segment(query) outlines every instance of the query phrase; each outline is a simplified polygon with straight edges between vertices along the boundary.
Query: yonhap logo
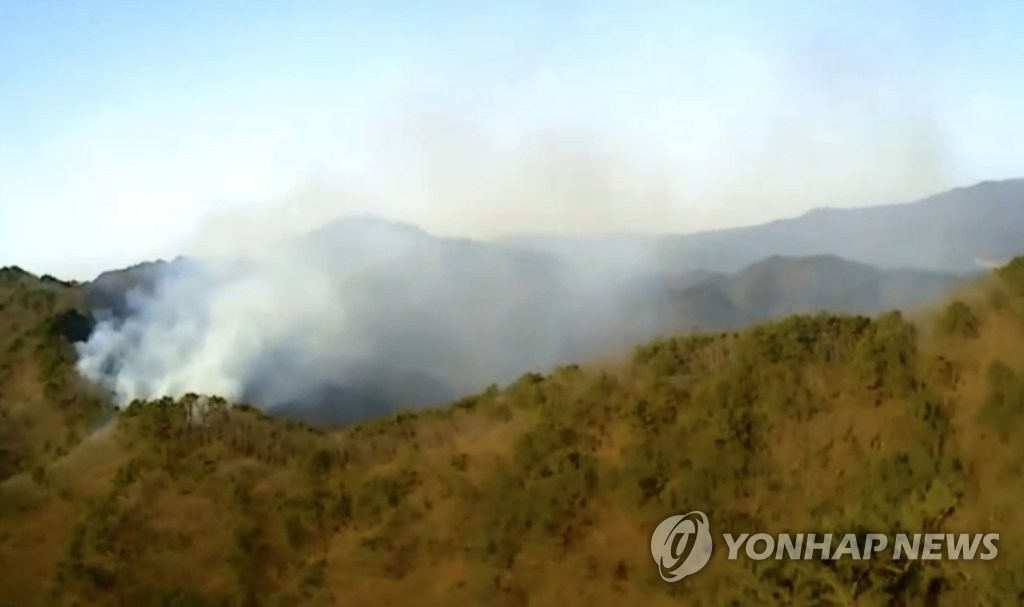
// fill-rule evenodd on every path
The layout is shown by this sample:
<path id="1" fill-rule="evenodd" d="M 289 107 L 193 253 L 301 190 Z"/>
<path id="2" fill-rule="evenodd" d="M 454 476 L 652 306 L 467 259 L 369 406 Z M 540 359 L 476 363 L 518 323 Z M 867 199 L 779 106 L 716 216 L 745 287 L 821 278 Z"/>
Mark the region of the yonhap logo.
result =
<path id="1" fill-rule="evenodd" d="M 662 579 L 668 582 L 676 582 L 701 570 L 709 561 L 712 551 L 713 545 L 708 518 L 703 512 L 696 511 L 683 515 L 676 515 L 668 518 L 661 522 L 654 531 L 651 538 L 651 551 Z"/>
<path id="2" fill-rule="evenodd" d="M 774 534 L 762 533 L 721 534 L 728 552 L 726 561 L 738 560 L 742 551 L 750 561 L 760 561 L 769 559 L 799 561 L 819 560 L 832 561 L 847 559 L 863 561 L 875 558 L 887 558 L 894 561 L 917 560 L 994 560 L 998 555 L 999 533 L 896 533 L 890 542 L 890 535 L 882 533 L 788 533 Z M 713 544 L 708 517 L 703 512 L 694 511 L 687 514 L 670 516 L 657 526 L 651 537 L 651 552 L 663 581 L 676 582 L 703 569 L 710 560 Z"/>

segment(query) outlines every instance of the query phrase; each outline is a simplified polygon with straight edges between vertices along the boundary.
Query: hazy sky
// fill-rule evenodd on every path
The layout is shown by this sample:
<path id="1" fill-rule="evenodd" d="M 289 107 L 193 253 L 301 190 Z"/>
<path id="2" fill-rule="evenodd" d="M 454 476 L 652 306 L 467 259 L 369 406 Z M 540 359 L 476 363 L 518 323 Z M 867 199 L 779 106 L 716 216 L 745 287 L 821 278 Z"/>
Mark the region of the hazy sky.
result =
<path id="1" fill-rule="evenodd" d="M 202 242 L 312 224 L 345 212 L 370 212 L 414 221 L 434 231 L 487 237 L 513 231 L 691 230 L 764 221 L 823 205 L 866 204 L 910 199 L 956 185 L 1024 174 L 1024 2 L 845 2 L 533 2 L 196 2 L 0 0 L 0 265 L 19 264 L 30 270 L 86 279 L 102 268 L 175 253 Z"/>

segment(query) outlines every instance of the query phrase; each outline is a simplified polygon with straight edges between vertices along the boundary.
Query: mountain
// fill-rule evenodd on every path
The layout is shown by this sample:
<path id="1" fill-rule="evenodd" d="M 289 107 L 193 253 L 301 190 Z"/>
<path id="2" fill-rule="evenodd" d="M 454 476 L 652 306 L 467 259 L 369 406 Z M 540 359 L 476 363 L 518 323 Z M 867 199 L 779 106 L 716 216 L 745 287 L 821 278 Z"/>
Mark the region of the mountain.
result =
<path id="1" fill-rule="evenodd" d="M 75 352 L 72 344 L 87 338 L 92 328 L 92 321 L 86 313 L 82 287 L 48 278 L 39 278 L 20 269 L 0 267 L 0 478 L 6 478 L 14 471 L 27 469 L 36 463 L 54 458 L 76 445 L 95 423 L 111 410 L 102 392 L 80 380 L 74 370 Z"/>
<path id="2" fill-rule="evenodd" d="M 754 322 L 775 319 L 791 314 L 828 311 L 858 314 L 871 314 L 894 309 L 912 309 L 941 298 L 963 279 L 960 275 L 909 269 L 885 270 L 832 256 L 825 255 L 800 258 L 772 257 L 750 265 L 733 274 L 724 273 L 712 275 L 674 292 L 666 313 L 673 316 L 666 326 L 686 326 L 700 330 L 722 330 L 739 328 Z"/>
<path id="3" fill-rule="evenodd" d="M 435 237 L 413 226 L 363 217 L 334 223 L 256 259 L 215 266 L 187 258 L 106 273 L 86 285 L 0 268 L 0 605 L 491 604 L 495 605 L 1016 604 L 1024 594 L 1020 495 L 1024 422 L 1024 257 L 962 285 L 965 275 L 1018 251 L 1020 181 L 980 184 L 914 203 L 868 209 L 822 210 L 772 224 L 705 234 L 485 242 Z M 662 582 L 650 552 L 650 532 L 668 515 L 705 511 L 717 532 L 1000 533 L 1000 554 L 994 561 L 730 561 L 719 544 L 707 568 L 675 585 Z M 222 359 L 193 356 L 195 343 L 212 343 L 231 369 L 245 369 L 242 398 L 264 405 L 264 411 L 210 394 L 137 401 L 119 411 L 106 391 L 78 376 L 79 346 L 125 322 L 169 319 L 183 324 L 159 325 L 154 343 L 204 371 Z M 131 363 L 144 371 L 170 360 L 131 350 L 147 334 L 135 326 L 100 369 L 115 374 Z M 312 331 L 276 341 L 282 315 Z M 206 338 L 222 322 L 235 342 Z M 218 349 L 229 343 L 256 344 L 254 353 Z M 932 303 L 929 311 L 872 313 Z M 281 296 L 270 306 L 254 299 L 269 292 Z M 314 361 L 342 345 L 345 355 Z"/>
<path id="4" fill-rule="evenodd" d="M 828 310 L 862 313 L 911 308 L 940 297 L 963 277 L 916 270 L 882 270 L 830 256 L 766 259 L 736 272 L 663 272 L 637 258 L 580 265 L 574 260 L 503 243 L 436 237 L 410 225 L 366 217 L 341 219 L 269 253 L 267 260 L 246 260 L 210 269 L 200 261 L 183 259 L 107 273 L 85 286 L 86 300 L 97 317 L 137 318 L 161 337 L 138 347 L 139 337 L 126 329 L 124 343 L 100 364 L 116 376 L 131 361 L 156 359 L 166 376 L 204 356 L 198 345 L 225 343 L 242 333 L 246 344 L 226 383 L 242 385 L 235 397 L 319 426 L 387 413 L 401 406 L 437 405 L 493 384 L 507 384 L 525 372 L 616 353 L 646 340 L 690 330 L 725 330 L 794 313 Z M 145 367 L 130 379 L 137 382 L 162 382 L 161 371 Z M 237 294 L 241 285 L 255 303 L 254 294 L 269 300 L 275 307 L 249 306 Z M 233 312 L 216 323 L 209 319 L 222 308 Z M 299 328 L 273 333 L 267 324 Z M 237 330 L 217 332 L 224 323 L 238 324 Z M 179 391 L 195 383 L 180 380 Z M 167 353 L 183 352 L 173 362 Z"/>
<path id="5" fill-rule="evenodd" d="M 129 299 L 139 293 L 152 293 L 160 280 L 170 273 L 183 272 L 197 263 L 184 257 L 179 257 L 169 262 L 162 260 L 143 262 L 126 268 L 104 272 L 85 284 L 85 300 L 87 307 L 93 310 L 102 310 L 118 316 L 128 315 L 131 311 Z"/>
<path id="6" fill-rule="evenodd" d="M 957 290 L 956 298 L 927 313 L 793 316 L 738 331 L 663 338 L 638 347 L 624 360 L 553 368 L 439 407 L 398 413 L 326 433 L 209 395 L 141 402 L 115 413 L 74 374 L 75 319 L 84 318 L 83 287 L 43 281 L 20 271 L 0 271 L 0 406 L 4 449 L 0 493 L 0 603 L 18 605 L 604 605 L 912 605 L 1017 604 L 1024 591 L 1024 517 L 1021 513 L 1024 422 L 1024 257 Z M 666 517 L 695 510 L 707 513 L 717 542 L 723 533 L 999 533 L 999 555 L 991 561 L 869 559 L 754 561 L 743 555 L 729 561 L 725 544 L 717 543 L 706 568 L 675 584 L 663 582 L 651 554 L 651 532 Z M 775 259 L 724 281 L 733 288 L 709 292 L 741 304 L 778 296 L 757 277 L 785 262 Z M 826 268 L 846 263 L 827 259 L 803 263 Z M 805 284 L 783 272 L 785 286 Z"/>
<path id="7" fill-rule="evenodd" d="M 509 238 L 509 242 L 553 254 L 562 258 L 582 261 L 603 258 L 644 259 L 648 265 L 666 271 L 697 270 L 733 271 L 772 255 L 791 256 L 833 255 L 884 268 L 912 268 L 946 272 L 970 272 L 1004 261 L 1017 254 L 1024 239 L 1024 179 L 985 182 L 941 193 L 915 202 L 856 208 L 819 208 L 798 217 L 753 226 L 680 235 L 625 235 L 579 238 L 539 235 Z"/>
<path id="8" fill-rule="evenodd" d="M 311 386 L 309 391 L 290 401 L 281 402 L 267 409 L 267 413 L 274 416 L 303 422 L 319 427 L 336 427 L 358 421 L 386 416 L 407 408 L 418 408 L 450 402 L 463 395 L 454 392 L 435 378 L 422 373 L 401 370 L 388 366 L 387 361 L 380 361 L 378 366 L 359 369 L 352 372 L 350 380 L 342 384 L 323 384 Z"/>

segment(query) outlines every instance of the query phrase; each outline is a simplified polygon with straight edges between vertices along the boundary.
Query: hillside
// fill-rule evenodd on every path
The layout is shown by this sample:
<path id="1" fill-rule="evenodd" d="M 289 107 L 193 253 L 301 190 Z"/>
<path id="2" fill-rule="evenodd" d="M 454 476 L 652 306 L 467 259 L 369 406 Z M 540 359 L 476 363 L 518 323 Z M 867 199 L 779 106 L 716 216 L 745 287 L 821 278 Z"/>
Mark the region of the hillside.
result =
<path id="1" fill-rule="evenodd" d="M 772 255 L 795 257 L 831 255 L 884 268 L 914 268 L 944 272 L 970 272 L 993 262 L 1000 263 L 1019 253 L 1019 244 L 1024 238 L 1024 179 L 985 182 L 947 191 L 917 201 L 855 208 L 819 208 L 795 217 L 752 226 L 686 234 L 624 235 L 577 238 L 549 235 L 509 238 L 509 242 L 582 263 L 592 260 L 644 259 L 649 267 L 659 263 L 665 271 L 711 270 L 732 272 Z"/>
<path id="2" fill-rule="evenodd" d="M 84 286 L 86 303 L 97 317 L 117 319 L 103 325 L 86 356 L 92 378 L 123 391 L 126 400 L 197 390 L 225 394 L 321 426 L 388 413 L 401 406 L 438 405 L 495 383 L 503 386 L 526 372 L 598 357 L 659 337 L 695 330 L 727 330 L 791 314 L 824 310 L 871 314 L 887 310 L 912 308 L 939 298 L 964 276 L 913 269 L 881 269 L 827 255 L 804 258 L 770 257 L 731 274 L 702 271 L 669 272 L 642 259 L 598 259 L 584 265 L 550 254 L 492 242 L 434 236 L 411 225 L 366 217 L 337 220 L 250 260 L 226 262 L 184 259 L 107 272 Z"/>
<path id="3" fill-rule="evenodd" d="M 0 487 L 0 604 L 45 605 L 668 605 L 787 604 L 791 605 L 1017 605 L 1024 594 L 1024 519 L 1020 513 L 1024 391 L 1024 258 L 956 294 L 957 301 L 909 318 L 893 312 L 876 318 L 825 314 L 793 317 L 735 332 L 663 339 L 638 348 L 626 360 L 526 375 L 505 389 L 493 388 L 441 408 L 403 413 L 325 433 L 203 396 L 136 404 L 105 425 L 103 408 L 75 383 L 67 353 L 78 333 L 76 288 L 6 272 L 0 406 L 12 449 Z M 936 530 L 1001 532 L 1000 556 L 992 562 L 730 562 L 718 548 L 706 570 L 675 584 L 662 583 L 649 552 L 650 532 L 663 517 L 700 508 L 719 526 L 735 531 L 864 530 L 892 532 Z"/>
<path id="4" fill-rule="evenodd" d="M 790 314 L 826 311 L 856 314 L 872 314 L 893 309 L 908 310 L 940 299 L 964 278 L 953 274 L 910 269 L 882 269 L 828 255 L 789 258 L 774 256 L 750 265 L 732 274 L 720 273 L 703 278 L 695 278 L 690 285 L 673 291 L 665 307 L 666 320 L 660 324 L 664 327 L 688 327 L 699 330 L 723 330 L 736 329 L 755 322 L 777 319 Z"/>
<path id="5" fill-rule="evenodd" d="M 38 278 L 18 268 L 0 268 L 0 407 L 0 478 L 64 454 L 89 432 L 90 427 L 109 412 L 100 395 L 78 378 L 74 371 L 74 351 L 68 340 L 83 339 L 89 335 L 89 319 L 75 310 L 82 303 L 82 292 L 74 286 L 49 277 Z"/>

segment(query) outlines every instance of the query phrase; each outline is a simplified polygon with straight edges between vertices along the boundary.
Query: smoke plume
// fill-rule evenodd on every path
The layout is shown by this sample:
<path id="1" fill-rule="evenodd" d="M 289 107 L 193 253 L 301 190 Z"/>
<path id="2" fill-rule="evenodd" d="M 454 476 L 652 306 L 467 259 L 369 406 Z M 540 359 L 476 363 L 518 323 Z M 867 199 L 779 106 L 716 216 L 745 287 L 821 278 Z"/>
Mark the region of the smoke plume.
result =
<path id="1" fill-rule="evenodd" d="M 192 392 L 218 394 L 326 424 L 379 413 L 394 407 L 440 403 L 495 383 L 508 382 L 524 372 L 595 355 L 655 334 L 656 298 L 647 284 L 637 299 L 638 278 L 624 271 L 611 273 L 608 266 L 587 268 L 544 254 L 497 243 L 435 237 L 411 225 L 366 217 L 345 218 L 247 257 L 186 259 L 132 271 L 125 278 L 102 277 L 90 287 L 100 320 L 89 340 L 80 347 L 78 369 L 85 377 L 109 386 L 120 402 Z"/>
<path id="2" fill-rule="evenodd" d="M 312 179 L 279 199 L 209 215 L 187 247 L 187 260 L 150 268 L 145 280 L 101 280 L 92 286 L 101 320 L 91 338 L 80 349 L 79 372 L 109 387 L 121 402 L 191 392 L 213 393 L 321 421 L 339 421 L 375 414 L 395 406 L 437 403 L 556 364 L 589 359 L 679 328 L 663 315 L 665 298 L 685 259 L 658 259 L 653 237 L 637 236 L 578 242 L 569 255 L 523 239 L 493 238 L 512 232 L 556 232 L 573 235 L 660 228 L 687 232 L 702 226 L 683 210 L 698 196 L 735 200 L 742 191 L 771 192 L 768 182 L 797 184 L 802 167 L 772 165 L 774 174 L 750 172 L 756 180 L 734 179 L 734 168 L 700 183 L 684 181 L 693 171 L 678 171 L 659 154 L 636 152 L 614 140 L 570 129 L 519 131 L 505 138 L 435 115 L 386 122 L 377 135 L 385 152 L 366 151 L 368 171 Z M 849 159 L 836 157 L 836 180 L 845 180 Z M 802 149 L 786 134 L 778 139 L 793 154 Z M 920 182 L 915 172 L 892 179 Z M 780 156 L 767 145 L 764 156 Z"/>

